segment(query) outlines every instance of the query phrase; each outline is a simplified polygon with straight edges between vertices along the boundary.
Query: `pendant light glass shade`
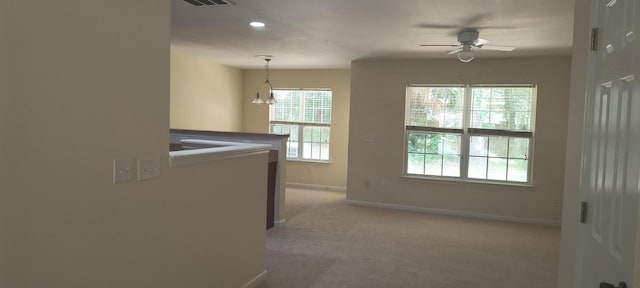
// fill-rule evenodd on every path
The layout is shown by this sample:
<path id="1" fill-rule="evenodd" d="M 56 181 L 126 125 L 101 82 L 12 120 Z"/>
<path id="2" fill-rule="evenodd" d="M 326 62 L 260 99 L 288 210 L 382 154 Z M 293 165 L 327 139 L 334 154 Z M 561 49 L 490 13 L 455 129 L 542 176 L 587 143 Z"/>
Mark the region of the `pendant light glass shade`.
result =
<path id="1" fill-rule="evenodd" d="M 270 96 L 269 97 L 265 102 L 267 104 L 271 105 L 276 104 L 276 100 L 275 100 L 273 92 L 270 92 Z"/>
<path id="2" fill-rule="evenodd" d="M 262 104 L 265 102 L 260 98 L 259 93 L 256 93 L 256 98 L 253 98 L 255 99 L 251 102 L 254 104 Z"/>

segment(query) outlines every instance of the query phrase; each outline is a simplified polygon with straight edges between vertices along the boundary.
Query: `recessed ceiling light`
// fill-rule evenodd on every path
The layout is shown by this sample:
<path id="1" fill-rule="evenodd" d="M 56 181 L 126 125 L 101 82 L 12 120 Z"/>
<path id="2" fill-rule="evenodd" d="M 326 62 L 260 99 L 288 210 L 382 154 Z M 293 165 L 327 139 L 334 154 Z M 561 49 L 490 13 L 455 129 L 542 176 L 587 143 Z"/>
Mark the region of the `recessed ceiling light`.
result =
<path id="1" fill-rule="evenodd" d="M 254 22 L 250 22 L 249 25 L 254 28 L 262 28 L 266 26 L 265 23 L 256 21 L 252 21 Z"/>

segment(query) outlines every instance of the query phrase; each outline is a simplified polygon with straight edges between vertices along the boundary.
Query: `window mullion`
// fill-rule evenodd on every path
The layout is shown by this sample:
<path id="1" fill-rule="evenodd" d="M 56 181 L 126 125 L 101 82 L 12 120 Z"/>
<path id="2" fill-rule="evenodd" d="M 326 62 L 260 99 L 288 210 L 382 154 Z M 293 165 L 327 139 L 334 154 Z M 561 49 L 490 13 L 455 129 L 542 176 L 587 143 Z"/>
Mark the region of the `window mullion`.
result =
<path id="1" fill-rule="evenodd" d="M 509 181 L 509 172 L 510 166 L 509 162 L 510 158 L 510 147 L 512 138 L 508 136 L 507 140 L 507 144 L 506 167 L 506 171 L 505 180 L 508 181 Z"/>
<path id="2" fill-rule="evenodd" d="M 532 135 L 529 139 L 528 144 L 529 142 L 528 149 L 528 155 L 524 156 L 527 161 L 527 181 L 528 183 L 532 183 L 532 176 L 533 164 L 531 160 L 532 160 L 533 146 L 533 137 Z"/>
<path id="3" fill-rule="evenodd" d="M 299 139 L 298 140 L 298 152 L 297 159 L 299 159 L 299 160 L 303 159 L 304 152 L 303 150 L 304 144 L 303 146 L 304 140 L 304 135 L 302 134 L 304 129 L 302 124 L 299 124 L 298 127 L 298 135 Z"/>
<path id="4" fill-rule="evenodd" d="M 488 179 L 489 171 L 489 166 L 490 158 L 489 150 L 491 146 L 491 138 L 489 137 L 487 137 L 487 154 L 486 159 L 485 172 L 484 179 Z"/>
<path id="5" fill-rule="evenodd" d="M 298 134 L 300 138 L 298 142 L 298 151 L 300 151 L 298 158 L 300 160 L 304 159 L 304 140 L 305 138 L 303 133 L 304 129 L 302 122 L 304 122 L 304 116 L 306 112 L 306 101 L 305 97 L 306 93 L 303 91 L 301 91 L 300 96 L 300 110 L 299 108 L 300 113 L 298 116 L 298 121 L 300 121 L 300 124 L 298 126 Z"/>
<path id="6" fill-rule="evenodd" d="M 471 116 L 471 92 L 470 85 L 465 85 L 464 90 L 463 113 L 463 129 L 461 137 L 462 144 L 461 151 L 461 171 L 460 175 L 462 179 L 468 179 L 469 155 L 470 143 L 470 139 L 468 131 L 470 126 Z"/>

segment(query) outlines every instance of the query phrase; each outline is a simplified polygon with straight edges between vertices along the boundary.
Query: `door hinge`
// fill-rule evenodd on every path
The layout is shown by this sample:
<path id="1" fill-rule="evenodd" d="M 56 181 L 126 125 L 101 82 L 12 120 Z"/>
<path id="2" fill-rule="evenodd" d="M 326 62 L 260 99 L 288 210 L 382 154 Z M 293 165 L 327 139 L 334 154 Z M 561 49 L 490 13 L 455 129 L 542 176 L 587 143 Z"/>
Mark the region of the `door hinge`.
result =
<path id="1" fill-rule="evenodd" d="M 581 203 L 580 218 L 580 223 L 586 223 L 587 220 L 588 204 L 586 201 L 582 201 Z"/>
<path id="2" fill-rule="evenodd" d="M 598 39 L 598 28 L 596 27 L 597 28 L 592 28 L 591 35 L 591 40 L 590 47 L 592 51 L 597 51 Z"/>

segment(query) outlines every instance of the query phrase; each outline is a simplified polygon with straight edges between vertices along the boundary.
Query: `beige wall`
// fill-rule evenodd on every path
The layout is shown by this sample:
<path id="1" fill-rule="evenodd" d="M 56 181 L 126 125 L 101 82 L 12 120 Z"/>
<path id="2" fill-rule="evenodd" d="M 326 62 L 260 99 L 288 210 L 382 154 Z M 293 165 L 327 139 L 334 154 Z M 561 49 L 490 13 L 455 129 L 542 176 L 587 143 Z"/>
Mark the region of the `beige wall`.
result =
<path id="1" fill-rule="evenodd" d="M 8 58 L 4 56 L 8 54 L 7 42 L 4 40 L 0 43 L 0 279 L 5 279 L 8 277 L 7 271 L 11 264 L 4 260 L 8 258 L 7 252 L 8 248 L 4 235 L 8 232 L 7 224 L 8 218 L 8 191 L 5 191 L 5 185 L 11 177 L 9 174 L 11 170 L 8 164 L 9 162 L 10 151 L 13 150 L 11 138 L 6 136 L 10 127 L 10 122 L 13 118 L 12 109 L 9 109 L 10 104 L 15 97 L 9 92 L 7 80 L 9 80 L 10 71 L 9 67 Z M 7 1 L 0 1 L 0 39 L 4 39 L 8 39 L 8 20 L 4 15 L 2 11 L 7 10 Z M 0 281 L 0 286 L 4 286 L 1 280 Z"/>
<path id="2" fill-rule="evenodd" d="M 636 268 L 640 268 L 640 245 L 636 245 L 636 257 L 635 266 Z M 636 272 L 635 275 L 635 288 L 640 288 L 640 272 Z M 637 233 L 636 237 L 637 241 L 640 241 L 640 227 L 638 230 L 637 228 Z M 638 213 L 638 218 L 637 223 L 640 223 L 640 213 Z M 639 202 L 640 201 L 640 197 L 638 197 Z M 640 202 L 638 206 L 639 208 L 640 206 Z"/>
<path id="3" fill-rule="evenodd" d="M 427 209 L 439 209 L 476 214 L 484 214 L 538 220 L 542 222 L 559 222 L 560 218 L 563 185 L 565 145 L 567 126 L 570 58 L 565 56 L 518 59 L 485 59 L 481 57 L 469 63 L 464 63 L 454 60 L 365 60 L 352 62 L 352 77 L 347 198 L 351 200 L 410 206 Z M 432 84 L 467 83 L 471 84 L 532 83 L 538 85 L 533 177 L 534 188 L 483 184 L 458 183 L 401 178 L 403 167 L 405 85 L 413 83 Z M 364 138 L 375 136 L 375 143 L 367 143 Z"/>
<path id="4" fill-rule="evenodd" d="M 184 129 L 237 132 L 241 130 L 242 124 L 242 105 L 241 101 L 242 81 L 242 74 L 241 70 L 216 63 L 202 57 L 196 56 L 188 51 L 184 51 L 177 47 L 171 47 L 171 74 L 170 81 L 171 85 L 170 94 L 170 127 L 176 129 Z"/>
<path id="5" fill-rule="evenodd" d="M 62 0 L 41 2 L 21 1 L 0 1 L 1 28 L 10 27 L 10 35 L 3 35 L 0 45 L 1 107 L 10 103 L 11 114 L 1 108 L 0 121 L 2 130 L 0 206 L 0 287 L 38 288 L 111 287 L 240 287 L 264 270 L 264 195 L 261 188 L 266 186 L 265 154 L 230 162 L 221 162 L 178 168 L 168 168 L 169 92 L 169 1 L 146 0 L 134 1 Z M 161 159 L 161 177 L 146 181 L 112 184 L 112 162 L 114 158 L 149 158 Z M 246 181 L 238 175 L 251 175 L 253 181 Z"/>
<path id="6" fill-rule="evenodd" d="M 350 70 L 271 70 L 270 79 L 275 88 L 330 88 L 333 92 L 332 104 L 332 117 L 330 141 L 330 154 L 331 164 L 326 164 L 288 161 L 287 168 L 287 182 L 337 187 L 346 187 L 348 135 L 350 96 Z M 245 70 L 243 74 L 244 89 L 242 101 L 243 105 L 243 131 L 250 132 L 269 133 L 269 110 L 268 105 L 255 105 L 250 102 L 255 96 L 257 87 L 265 78 L 265 70 Z M 266 96 L 266 90 L 261 90 L 262 98 Z"/>

